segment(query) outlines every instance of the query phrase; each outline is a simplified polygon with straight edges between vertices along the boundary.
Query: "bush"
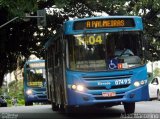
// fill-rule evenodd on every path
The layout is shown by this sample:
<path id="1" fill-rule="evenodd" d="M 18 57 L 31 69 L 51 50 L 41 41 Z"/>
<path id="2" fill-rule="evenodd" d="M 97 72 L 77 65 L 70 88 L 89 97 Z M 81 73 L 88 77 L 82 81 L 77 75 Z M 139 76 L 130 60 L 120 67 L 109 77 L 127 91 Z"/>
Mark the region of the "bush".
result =
<path id="1" fill-rule="evenodd" d="M 18 99 L 18 105 L 24 105 L 25 103 L 24 99 Z"/>
<path id="2" fill-rule="evenodd" d="M 12 100 L 10 99 L 6 99 L 7 103 L 8 108 L 9 107 L 12 106 Z"/>

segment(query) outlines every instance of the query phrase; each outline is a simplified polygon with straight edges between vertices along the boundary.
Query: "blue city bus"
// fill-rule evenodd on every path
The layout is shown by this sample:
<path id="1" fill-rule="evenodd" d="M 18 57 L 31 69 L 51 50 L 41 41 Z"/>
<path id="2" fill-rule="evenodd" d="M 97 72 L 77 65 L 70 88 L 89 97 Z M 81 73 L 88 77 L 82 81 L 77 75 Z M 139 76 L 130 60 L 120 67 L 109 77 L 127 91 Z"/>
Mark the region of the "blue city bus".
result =
<path id="1" fill-rule="evenodd" d="M 24 90 L 25 104 L 26 106 L 33 105 L 33 102 L 45 102 L 45 103 L 49 100 L 47 99 L 46 84 L 46 79 L 45 64 L 45 60 L 30 60 L 26 62 L 24 66 Z"/>
<path id="2" fill-rule="evenodd" d="M 47 94 L 48 98 L 51 102 L 53 110 L 65 110 L 65 112 L 70 113 L 75 112 L 75 110 L 80 109 L 84 107 L 90 107 L 94 106 L 99 107 L 106 107 L 124 104 L 124 109 L 127 114 L 134 113 L 135 109 L 135 102 L 144 101 L 149 100 L 147 75 L 146 62 L 145 58 L 146 54 L 145 49 L 146 39 L 143 35 L 143 26 L 141 17 L 137 16 L 104 16 L 102 17 L 94 17 L 77 19 L 65 21 L 62 28 L 59 29 L 53 36 L 49 38 L 45 45 L 46 62 L 47 82 Z"/>

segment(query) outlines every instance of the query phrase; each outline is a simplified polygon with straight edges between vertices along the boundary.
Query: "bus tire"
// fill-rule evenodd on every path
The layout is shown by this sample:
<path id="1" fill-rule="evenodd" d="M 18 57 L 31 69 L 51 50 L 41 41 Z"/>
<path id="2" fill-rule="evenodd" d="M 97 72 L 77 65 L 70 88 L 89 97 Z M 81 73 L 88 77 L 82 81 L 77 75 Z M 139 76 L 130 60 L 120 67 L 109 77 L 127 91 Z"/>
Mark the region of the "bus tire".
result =
<path id="1" fill-rule="evenodd" d="M 60 107 L 60 111 L 63 112 L 65 111 L 64 102 L 64 94 L 61 86 L 60 91 L 60 96 L 61 102 Z"/>
<path id="2" fill-rule="evenodd" d="M 33 102 L 25 102 L 25 106 L 32 106 L 33 104 Z"/>
<path id="3" fill-rule="evenodd" d="M 160 101 L 160 91 L 158 89 L 157 96 L 158 101 Z"/>
<path id="4" fill-rule="evenodd" d="M 130 114 L 135 112 L 135 102 L 126 103 L 125 101 L 124 106 L 125 112 L 126 114 Z"/>
<path id="5" fill-rule="evenodd" d="M 58 105 L 56 105 L 53 101 L 52 103 L 52 110 L 54 111 L 58 111 L 59 108 Z"/>
<path id="6" fill-rule="evenodd" d="M 76 108 L 72 106 L 66 106 L 65 109 L 65 113 L 69 116 L 76 113 Z"/>

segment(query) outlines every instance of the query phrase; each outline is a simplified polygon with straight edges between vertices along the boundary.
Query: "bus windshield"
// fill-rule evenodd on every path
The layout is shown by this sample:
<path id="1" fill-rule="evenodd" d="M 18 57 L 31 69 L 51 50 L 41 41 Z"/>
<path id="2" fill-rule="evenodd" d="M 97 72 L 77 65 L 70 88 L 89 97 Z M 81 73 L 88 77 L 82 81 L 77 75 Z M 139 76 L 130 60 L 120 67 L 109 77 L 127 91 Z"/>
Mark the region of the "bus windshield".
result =
<path id="1" fill-rule="evenodd" d="M 71 35 L 67 36 L 68 46 L 68 60 L 69 58 L 68 66 L 71 70 L 86 71 L 90 71 L 111 70 L 126 69 L 143 65 L 146 62 L 144 62 L 142 46 L 142 32 L 138 31 L 133 31 L 135 32 L 123 32 L 105 33 L 85 34 Z"/>
<path id="2" fill-rule="evenodd" d="M 27 85 L 31 87 L 45 87 L 45 69 L 28 69 L 27 71 L 27 75 L 28 79 L 27 77 L 28 81 L 27 79 Z"/>

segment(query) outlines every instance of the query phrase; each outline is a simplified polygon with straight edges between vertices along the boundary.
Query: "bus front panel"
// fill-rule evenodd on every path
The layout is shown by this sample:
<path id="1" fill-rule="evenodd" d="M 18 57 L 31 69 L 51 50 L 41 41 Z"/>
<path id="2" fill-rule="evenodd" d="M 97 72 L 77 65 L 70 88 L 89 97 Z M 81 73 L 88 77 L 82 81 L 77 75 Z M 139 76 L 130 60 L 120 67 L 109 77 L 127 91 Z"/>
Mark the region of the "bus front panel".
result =
<path id="1" fill-rule="evenodd" d="M 68 101 L 68 105 L 78 105 L 80 106 L 87 105 L 106 104 L 111 103 L 132 102 L 142 101 L 146 101 L 149 99 L 148 92 L 148 84 L 146 74 L 146 68 L 147 67 L 143 66 L 141 67 L 129 70 L 120 71 L 108 72 L 87 72 L 89 73 L 83 72 L 67 71 L 67 87 Z"/>

